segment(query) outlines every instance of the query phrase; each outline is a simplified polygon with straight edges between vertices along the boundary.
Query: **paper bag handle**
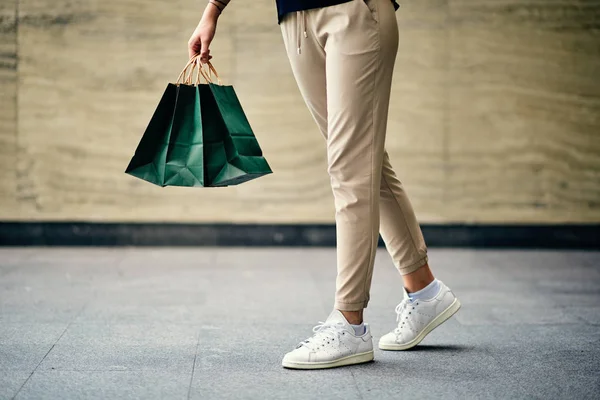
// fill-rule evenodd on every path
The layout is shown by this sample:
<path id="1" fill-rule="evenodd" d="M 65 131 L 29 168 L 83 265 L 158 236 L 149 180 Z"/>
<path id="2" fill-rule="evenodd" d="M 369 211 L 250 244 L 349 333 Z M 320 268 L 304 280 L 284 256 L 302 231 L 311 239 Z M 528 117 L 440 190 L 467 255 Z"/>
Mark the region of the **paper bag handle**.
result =
<path id="1" fill-rule="evenodd" d="M 200 75 L 208 82 L 212 82 L 209 77 L 207 77 L 206 73 L 201 67 L 201 62 L 198 54 L 190 59 L 180 74 L 176 81 L 176 85 L 183 84 L 190 85 L 195 84 L 192 82 L 192 78 L 195 68 L 198 68 L 196 76 L 195 86 L 196 85 L 200 84 Z"/>
<path id="2" fill-rule="evenodd" d="M 191 70 L 190 68 L 189 74 L 183 83 L 190 85 L 199 85 L 201 82 L 201 75 L 208 84 L 210 81 L 205 72 L 201 67 L 200 57 L 196 56 L 193 61 L 191 65 Z M 192 81 L 194 73 L 194 68 L 197 68 L 196 74 L 196 78 L 195 83 Z"/>
<path id="3" fill-rule="evenodd" d="M 186 75 L 187 73 L 188 68 L 191 66 L 195 59 L 195 57 L 192 57 L 188 62 L 181 72 L 176 81 L 177 86 L 178 85 L 181 83 L 185 82 Z M 184 81 L 182 81 L 182 77 L 184 80 Z"/>
<path id="4" fill-rule="evenodd" d="M 203 75 L 208 82 L 213 83 L 212 78 L 213 73 L 214 75 L 217 79 L 217 81 L 218 85 L 222 85 L 222 82 L 216 70 L 210 61 L 209 60 L 206 64 L 208 67 L 208 72 L 205 72 L 201 62 L 200 64 L 203 74 Z"/>

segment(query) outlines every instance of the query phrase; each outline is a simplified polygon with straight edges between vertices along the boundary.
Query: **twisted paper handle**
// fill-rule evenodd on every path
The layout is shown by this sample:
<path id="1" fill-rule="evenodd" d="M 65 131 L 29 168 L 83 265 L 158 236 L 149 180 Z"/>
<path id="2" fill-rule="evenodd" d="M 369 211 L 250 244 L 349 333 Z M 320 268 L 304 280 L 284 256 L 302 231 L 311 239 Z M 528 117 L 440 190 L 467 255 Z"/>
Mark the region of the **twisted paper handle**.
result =
<path id="1" fill-rule="evenodd" d="M 191 66 L 194 61 L 194 57 L 190 59 L 184 68 L 181 72 L 176 81 L 177 86 L 178 85 L 181 83 L 185 82 L 186 75 L 189 67 Z M 183 77 L 183 82 L 182 80 Z"/>
<path id="2" fill-rule="evenodd" d="M 212 81 L 212 77 L 213 73 L 215 78 L 216 77 L 218 85 L 222 85 L 222 82 L 216 70 L 210 61 L 209 60 L 206 64 L 208 67 L 208 72 L 205 72 L 204 69 L 200 63 L 200 65 L 203 75 L 210 83 L 215 83 Z"/>
<path id="3" fill-rule="evenodd" d="M 199 85 L 201 80 L 200 77 L 203 77 L 207 83 L 212 83 L 212 81 L 206 74 L 206 73 L 202 67 L 199 55 L 196 55 L 190 59 L 180 74 L 176 81 L 176 85 L 182 84 L 189 85 Z M 194 71 L 197 67 L 195 84 L 192 80 L 193 80 Z"/>

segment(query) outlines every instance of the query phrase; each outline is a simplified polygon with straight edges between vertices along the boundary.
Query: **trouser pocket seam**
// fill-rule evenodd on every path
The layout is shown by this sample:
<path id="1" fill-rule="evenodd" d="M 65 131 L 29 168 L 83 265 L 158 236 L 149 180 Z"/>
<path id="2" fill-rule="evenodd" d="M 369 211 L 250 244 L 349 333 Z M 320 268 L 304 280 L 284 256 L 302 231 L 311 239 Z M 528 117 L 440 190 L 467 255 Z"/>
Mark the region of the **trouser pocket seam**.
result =
<path id="1" fill-rule="evenodd" d="M 378 23 L 379 22 L 378 13 L 376 2 L 378 0 L 358 0 L 360 1 L 365 5 L 370 13 L 371 17 L 374 21 Z"/>

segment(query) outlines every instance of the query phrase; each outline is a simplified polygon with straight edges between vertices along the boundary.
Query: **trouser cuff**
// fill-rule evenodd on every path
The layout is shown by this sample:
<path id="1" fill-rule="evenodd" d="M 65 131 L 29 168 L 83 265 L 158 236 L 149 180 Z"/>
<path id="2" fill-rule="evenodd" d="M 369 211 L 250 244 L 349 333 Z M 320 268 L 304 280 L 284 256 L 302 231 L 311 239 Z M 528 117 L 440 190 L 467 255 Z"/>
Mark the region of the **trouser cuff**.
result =
<path id="1" fill-rule="evenodd" d="M 363 302 L 353 303 L 348 303 L 337 301 L 335 302 L 334 307 L 336 309 L 342 311 L 358 311 L 362 310 L 367 307 L 368 303 L 368 300 L 367 300 Z"/>
<path id="2" fill-rule="evenodd" d="M 411 265 L 398 267 L 398 269 L 401 275 L 406 275 L 414 272 L 428 263 L 428 256 L 425 256 L 419 260 Z"/>

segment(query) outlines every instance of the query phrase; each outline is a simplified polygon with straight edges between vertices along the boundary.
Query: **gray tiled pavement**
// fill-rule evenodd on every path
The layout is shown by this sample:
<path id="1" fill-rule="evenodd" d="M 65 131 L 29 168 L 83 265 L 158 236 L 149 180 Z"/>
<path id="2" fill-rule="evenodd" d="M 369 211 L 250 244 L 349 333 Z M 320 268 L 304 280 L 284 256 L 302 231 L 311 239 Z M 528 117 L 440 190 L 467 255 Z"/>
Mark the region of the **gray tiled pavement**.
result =
<path id="1" fill-rule="evenodd" d="M 280 368 L 281 356 L 309 334 L 311 328 L 330 311 L 335 274 L 335 253 L 333 249 L 120 248 L 60 249 L 0 249 L 0 399 L 311 399 L 496 398 L 585 399 L 600 398 L 600 252 L 431 250 L 431 263 L 437 275 L 453 288 L 464 304 L 458 315 L 436 330 L 416 349 L 399 353 L 376 351 L 375 363 L 327 371 L 291 371 Z M 371 303 L 366 314 L 376 339 L 394 326 L 394 305 L 400 300 L 400 278 L 383 250 L 377 256 Z"/>

